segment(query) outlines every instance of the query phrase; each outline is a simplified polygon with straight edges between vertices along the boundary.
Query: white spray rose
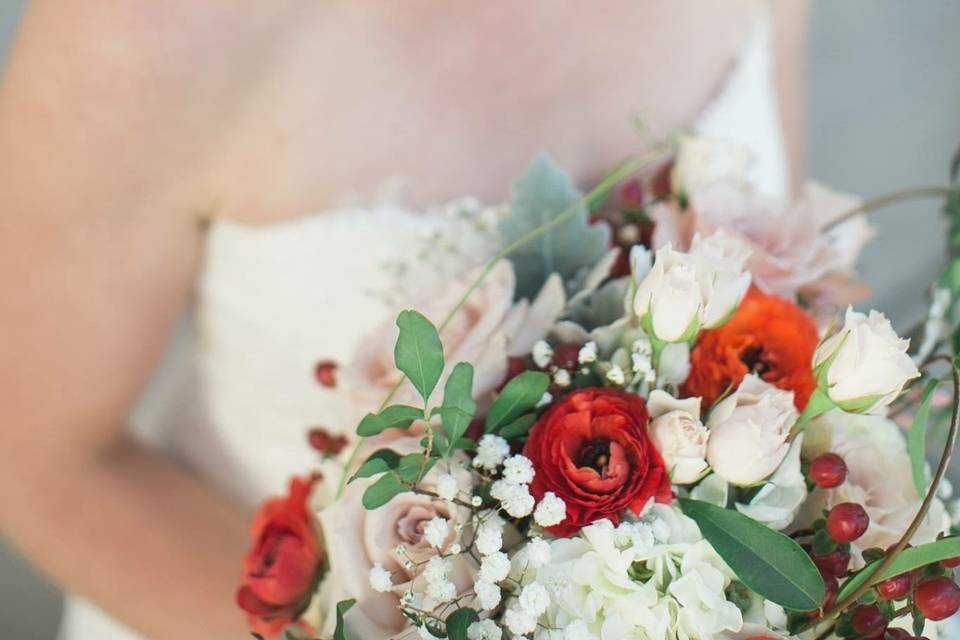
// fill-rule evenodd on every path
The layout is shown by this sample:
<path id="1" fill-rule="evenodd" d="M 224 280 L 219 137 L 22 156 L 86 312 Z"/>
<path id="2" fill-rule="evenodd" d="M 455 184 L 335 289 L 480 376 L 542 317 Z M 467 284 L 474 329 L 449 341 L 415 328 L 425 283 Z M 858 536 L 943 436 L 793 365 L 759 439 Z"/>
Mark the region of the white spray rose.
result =
<path id="1" fill-rule="evenodd" d="M 683 342 L 695 336 L 700 327 L 700 316 L 705 303 L 698 280 L 696 265 L 690 255 L 675 251 L 669 244 L 657 251 L 653 267 L 638 285 L 633 302 L 634 311 L 640 320 L 646 319 L 648 329 L 652 336 L 663 342 Z"/>
<path id="2" fill-rule="evenodd" d="M 820 345 L 814 355 L 815 374 L 823 390 L 835 404 L 846 411 L 856 413 L 878 413 L 898 396 L 906 382 L 921 375 L 907 352 L 910 342 L 897 336 L 887 318 L 882 313 L 871 310 L 868 316 L 848 307 L 843 328 Z"/>
<path id="3" fill-rule="evenodd" d="M 751 276 L 750 272 L 744 269 L 751 252 L 745 243 L 734 236 L 719 230 L 709 236 L 703 237 L 698 234 L 694 236 L 690 253 L 697 266 L 697 275 L 701 285 L 701 290 L 705 303 L 701 316 L 702 328 L 710 329 L 718 327 L 725 323 L 739 305 L 750 286 Z"/>
<path id="4" fill-rule="evenodd" d="M 746 184 L 747 173 L 752 160 L 751 154 L 745 147 L 717 139 L 703 137 L 683 136 L 679 140 L 678 149 L 671 175 L 671 187 L 675 194 L 688 194 L 718 182 L 731 182 L 737 184 Z"/>
<path id="5" fill-rule="evenodd" d="M 672 482 L 676 484 L 688 484 L 694 482 L 701 477 L 707 468 L 706 460 L 708 432 L 700 420 L 700 398 L 691 398 L 679 400 L 660 390 L 653 390 L 649 396 L 648 407 L 652 420 L 649 429 L 654 444 L 664 460 Z"/>
<path id="6" fill-rule="evenodd" d="M 798 416 L 793 400 L 793 393 L 781 390 L 752 374 L 744 377 L 738 389 L 714 407 L 708 421 L 710 432 L 707 454 L 707 461 L 717 475 L 735 485 L 746 486 L 756 484 L 771 475 L 781 464 L 789 450 L 788 435 Z"/>

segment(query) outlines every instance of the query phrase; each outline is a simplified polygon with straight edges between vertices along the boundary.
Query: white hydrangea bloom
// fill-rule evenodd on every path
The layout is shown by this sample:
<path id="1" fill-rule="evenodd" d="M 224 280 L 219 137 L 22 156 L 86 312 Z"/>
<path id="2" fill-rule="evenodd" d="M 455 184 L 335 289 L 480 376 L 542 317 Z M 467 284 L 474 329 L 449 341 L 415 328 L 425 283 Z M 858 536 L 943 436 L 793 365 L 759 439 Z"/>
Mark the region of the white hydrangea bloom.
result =
<path id="1" fill-rule="evenodd" d="M 503 462 L 503 478 L 508 482 L 516 484 L 529 484 L 534 478 L 534 470 L 533 465 L 530 459 L 522 455 L 514 455 Z"/>
<path id="2" fill-rule="evenodd" d="M 566 503 L 552 492 L 546 492 L 536 508 L 534 514 L 534 519 L 537 524 L 544 527 L 550 527 L 560 524 L 564 519 L 566 515 Z"/>
<path id="3" fill-rule="evenodd" d="M 531 633 L 536 629 L 537 623 L 537 618 L 526 611 L 518 607 L 509 607 L 504 616 L 504 622 L 508 629 L 515 635 L 522 636 Z"/>
<path id="4" fill-rule="evenodd" d="M 479 571 L 478 576 L 480 582 L 497 583 L 505 579 L 510 572 L 511 564 L 507 555 L 501 551 L 489 555 L 483 558 Z"/>
<path id="5" fill-rule="evenodd" d="M 550 603 L 550 596 L 545 587 L 537 582 L 532 582 L 522 588 L 518 601 L 521 608 L 528 613 L 535 617 L 539 617 L 546 610 Z"/>
<path id="6" fill-rule="evenodd" d="M 486 434 L 480 440 L 478 444 L 476 455 L 473 462 L 475 466 L 481 467 L 487 470 L 494 470 L 502 464 L 509 454 L 510 450 L 509 444 L 504 438 L 491 434 Z"/>
<path id="7" fill-rule="evenodd" d="M 459 487 L 455 478 L 451 473 L 442 473 L 437 477 L 435 486 L 436 492 L 441 499 L 448 501 L 453 501 L 456 497 L 459 491 Z"/>
<path id="8" fill-rule="evenodd" d="M 375 591 L 383 593 L 391 591 L 393 586 L 391 573 L 384 568 L 381 563 L 375 563 L 369 573 L 369 581 L 371 586 Z"/>
<path id="9" fill-rule="evenodd" d="M 439 549 L 445 542 L 450 532 L 448 519 L 440 517 L 434 517 L 426 523 L 423 532 L 424 539 L 432 546 Z"/>
<path id="10" fill-rule="evenodd" d="M 470 625 L 467 630 L 467 636 L 468 640 L 501 640 L 502 636 L 502 630 L 498 627 L 494 621 L 490 619 L 475 622 Z"/>
<path id="11" fill-rule="evenodd" d="M 482 580 L 478 580 L 474 585 L 474 593 L 476 594 L 481 609 L 487 610 L 491 610 L 497 607 L 501 600 L 501 588 L 496 584 Z"/>
<path id="12" fill-rule="evenodd" d="M 592 633 L 583 619 L 575 619 L 565 626 L 562 633 L 562 640 L 597 640 L 597 636 Z"/>
<path id="13" fill-rule="evenodd" d="M 502 535 L 504 523 L 499 517 L 492 517 L 479 526 L 478 529 L 475 544 L 480 554 L 486 556 L 500 551 L 503 545 L 503 539 Z"/>
<path id="14" fill-rule="evenodd" d="M 516 518 L 520 518 L 528 516 L 533 510 L 535 502 L 526 484 L 518 484 L 504 480 L 497 480 L 491 487 L 491 496 L 500 501 L 503 508 L 509 515 Z"/>

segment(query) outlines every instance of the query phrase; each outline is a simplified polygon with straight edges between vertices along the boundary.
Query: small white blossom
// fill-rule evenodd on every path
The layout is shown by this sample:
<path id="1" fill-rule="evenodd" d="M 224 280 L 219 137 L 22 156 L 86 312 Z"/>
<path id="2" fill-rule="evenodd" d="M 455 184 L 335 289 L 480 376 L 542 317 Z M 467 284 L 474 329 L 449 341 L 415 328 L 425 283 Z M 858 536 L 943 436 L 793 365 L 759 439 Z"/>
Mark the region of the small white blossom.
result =
<path id="1" fill-rule="evenodd" d="M 459 488 L 456 480 L 453 475 L 446 473 L 442 473 L 437 477 L 436 484 L 436 492 L 441 499 L 448 501 L 453 501 L 457 495 Z"/>
<path id="2" fill-rule="evenodd" d="M 554 383 L 559 387 L 564 388 L 570 385 L 572 380 L 569 372 L 565 369 L 559 369 L 554 372 L 553 379 Z"/>
<path id="3" fill-rule="evenodd" d="M 531 568 L 537 569 L 545 565 L 550 561 L 551 553 L 551 548 L 549 543 L 542 538 L 538 537 L 529 541 L 525 548 L 525 557 Z"/>
<path id="4" fill-rule="evenodd" d="M 503 527 L 503 523 L 497 517 L 479 526 L 475 544 L 480 554 L 485 556 L 500 551 L 503 545 L 502 531 Z"/>
<path id="5" fill-rule="evenodd" d="M 546 492 L 536 508 L 534 515 L 534 519 L 537 524 L 544 527 L 550 527 L 560 524 L 564 519 L 566 515 L 566 505 L 563 499 L 548 491 Z"/>
<path id="6" fill-rule="evenodd" d="M 508 482 L 519 484 L 529 484 L 533 479 L 535 474 L 532 462 L 526 457 L 522 455 L 514 455 L 504 462 L 503 478 Z"/>
<path id="7" fill-rule="evenodd" d="M 536 406 L 538 408 L 548 405 L 553 401 L 553 396 L 549 392 L 545 392 L 541 398 L 538 402 Z"/>
<path id="8" fill-rule="evenodd" d="M 625 381 L 625 374 L 621 367 L 614 365 L 606 374 L 606 379 L 615 385 L 620 386 L 624 385 Z"/>
<path id="9" fill-rule="evenodd" d="M 501 640 L 502 636 L 502 632 L 493 620 L 489 619 L 475 622 L 470 625 L 467 630 L 467 636 L 468 640 Z"/>
<path id="10" fill-rule="evenodd" d="M 506 610 L 504 617 L 504 622 L 509 630 L 514 634 L 521 636 L 533 632 L 536 628 L 537 622 L 537 618 L 522 609 L 518 607 L 512 607 Z"/>
<path id="11" fill-rule="evenodd" d="M 551 363 L 554 353 L 552 347 L 544 340 L 539 340 L 533 346 L 531 355 L 535 365 L 539 368 L 544 369 Z"/>
<path id="12" fill-rule="evenodd" d="M 449 527 L 449 523 L 445 518 L 439 517 L 434 517 L 426 523 L 423 532 L 424 539 L 432 546 L 439 549 L 443 545 L 450 533 Z"/>
<path id="13" fill-rule="evenodd" d="M 371 586 L 375 591 L 383 593 L 391 591 L 393 587 L 391 573 L 384 568 L 381 563 L 375 563 L 369 573 L 369 581 Z"/>
<path id="14" fill-rule="evenodd" d="M 578 353 L 578 362 L 581 364 L 588 364 L 596 361 L 598 353 L 597 345 L 596 342 L 590 341 L 584 344 L 580 349 Z"/>
<path id="15" fill-rule="evenodd" d="M 501 551 L 492 554 L 483 558 L 478 574 L 479 581 L 490 583 L 497 583 L 503 580 L 508 576 L 511 566 L 510 561 L 507 555 Z"/>
<path id="16" fill-rule="evenodd" d="M 439 556 L 432 556 L 425 566 L 423 574 L 425 579 L 429 583 L 439 582 L 445 580 L 450 568 L 450 562 L 446 559 Z"/>
<path id="17" fill-rule="evenodd" d="M 596 640 L 596 636 L 591 632 L 584 621 L 580 619 L 577 619 L 570 622 L 563 630 L 562 640 Z"/>
<path id="18" fill-rule="evenodd" d="M 504 461 L 509 454 L 510 450 L 509 444 L 504 438 L 491 434 L 486 434 L 480 440 L 478 444 L 476 457 L 474 459 L 474 465 L 489 470 L 494 470 Z"/>
<path id="19" fill-rule="evenodd" d="M 456 587 L 454 583 L 448 580 L 437 581 L 427 585 L 426 595 L 438 603 L 445 603 L 453 600 L 456 596 Z"/>
<path id="20" fill-rule="evenodd" d="M 550 603 L 550 597 L 547 591 L 543 585 L 536 582 L 533 582 L 523 587 L 519 597 L 519 606 L 526 612 L 536 618 L 545 612 Z"/>
<path id="21" fill-rule="evenodd" d="M 481 609 L 487 610 L 491 610 L 497 607 L 501 600 L 501 590 L 499 586 L 493 583 L 479 580 L 474 585 L 474 591 L 478 599 Z"/>
<path id="22" fill-rule="evenodd" d="M 528 489 L 527 485 L 514 483 L 504 480 L 500 480 L 493 483 L 491 487 L 491 496 L 500 501 L 503 508 L 510 516 L 517 518 L 525 517 L 533 511 L 534 505 L 534 500 Z"/>
<path id="23" fill-rule="evenodd" d="M 454 543 L 450 546 L 449 550 L 450 554 L 455 555 L 456 555 L 462 552 L 462 546 L 458 543 Z"/>
<path id="24" fill-rule="evenodd" d="M 481 505 L 483 501 L 481 497 L 477 495 L 475 495 L 471 498 L 471 502 L 470 500 L 472 506 L 477 507 L 481 506 Z"/>

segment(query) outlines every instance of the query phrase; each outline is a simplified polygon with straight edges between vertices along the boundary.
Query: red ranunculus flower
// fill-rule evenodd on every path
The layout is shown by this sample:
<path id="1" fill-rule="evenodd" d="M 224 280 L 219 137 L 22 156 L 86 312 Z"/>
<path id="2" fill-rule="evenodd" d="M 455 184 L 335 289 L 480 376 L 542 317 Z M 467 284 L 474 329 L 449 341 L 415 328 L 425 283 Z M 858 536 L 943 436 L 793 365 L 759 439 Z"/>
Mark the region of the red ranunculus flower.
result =
<path id="1" fill-rule="evenodd" d="M 798 410 L 803 411 L 816 385 L 812 372 L 812 359 L 819 340 L 816 327 L 810 317 L 795 304 L 779 296 L 764 293 L 754 287 L 749 292 L 728 323 L 718 329 L 703 332 L 691 354 L 691 373 L 681 389 L 685 396 L 702 396 L 704 408 L 708 407 L 729 389 L 737 387 L 747 373 L 754 373 L 776 387 L 795 392 L 794 401 Z"/>
<path id="2" fill-rule="evenodd" d="M 293 478 L 290 484 L 289 496 L 270 499 L 257 512 L 252 527 L 253 545 L 245 558 L 243 578 L 236 596 L 237 603 L 248 615 L 251 631 L 267 638 L 275 637 L 289 624 L 294 623 L 309 603 L 320 572 L 323 555 L 320 543 L 307 508 L 307 500 L 317 476 L 305 479 Z"/>
<path id="3" fill-rule="evenodd" d="M 651 497 L 663 502 L 672 499 L 668 474 L 663 460 L 648 435 L 649 416 L 643 399 L 635 395 L 608 389 L 593 388 L 573 392 L 552 406 L 531 429 L 523 454 L 532 461 L 536 472 L 530 490 L 538 501 L 548 490 L 563 499 L 567 508 L 565 521 L 548 530 L 555 535 L 568 536 L 594 521 L 606 518 L 617 524 L 624 509 L 638 514 Z"/>

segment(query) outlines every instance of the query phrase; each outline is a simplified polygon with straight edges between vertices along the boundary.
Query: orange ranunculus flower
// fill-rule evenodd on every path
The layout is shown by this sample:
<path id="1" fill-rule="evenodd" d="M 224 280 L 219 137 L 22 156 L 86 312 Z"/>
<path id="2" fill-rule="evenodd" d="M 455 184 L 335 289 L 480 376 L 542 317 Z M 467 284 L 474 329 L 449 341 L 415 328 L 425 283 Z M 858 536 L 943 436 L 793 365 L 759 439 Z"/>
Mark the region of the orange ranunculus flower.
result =
<path id="1" fill-rule="evenodd" d="M 810 317 L 795 304 L 781 297 L 764 293 L 754 287 L 749 292 L 728 323 L 719 329 L 703 331 L 691 354 L 691 373 L 681 389 L 686 396 L 702 396 L 704 408 L 709 406 L 730 388 L 736 388 L 747 373 L 755 373 L 768 382 L 782 389 L 795 392 L 794 402 L 798 410 L 802 411 L 815 387 L 815 381 L 812 372 L 812 358 L 819 340 L 816 327 Z"/>

